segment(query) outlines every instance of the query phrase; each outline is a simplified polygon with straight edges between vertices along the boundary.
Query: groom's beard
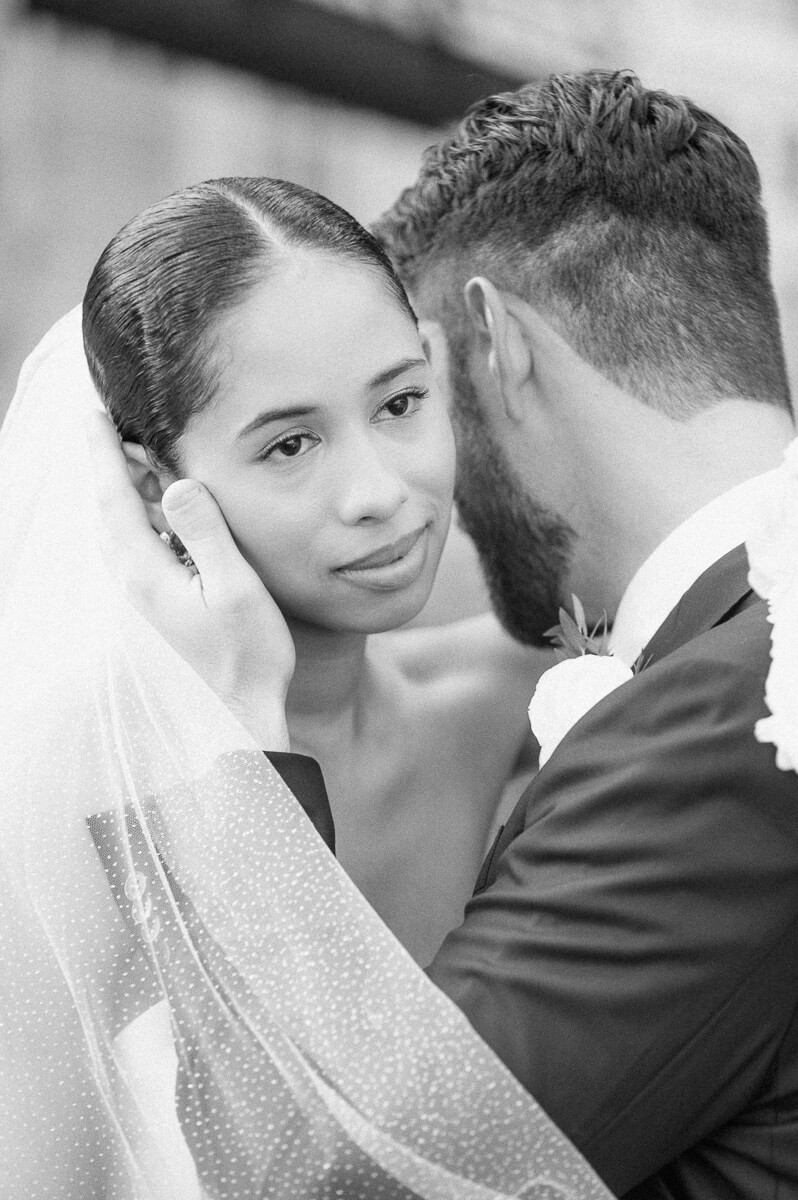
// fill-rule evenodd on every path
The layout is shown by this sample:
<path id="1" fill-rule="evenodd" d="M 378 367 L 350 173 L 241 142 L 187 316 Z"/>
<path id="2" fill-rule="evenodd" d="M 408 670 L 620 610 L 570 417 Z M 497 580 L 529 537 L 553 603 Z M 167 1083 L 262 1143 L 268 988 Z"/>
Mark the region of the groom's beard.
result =
<path id="1" fill-rule="evenodd" d="M 574 531 L 559 515 L 533 500 L 518 481 L 501 447 L 494 441 L 478 413 L 470 406 L 458 413 L 457 426 L 458 469 L 455 495 L 460 521 L 475 543 L 496 614 L 507 631 L 519 641 L 536 646 L 550 646 L 543 633 L 557 623 L 569 569 Z"/>

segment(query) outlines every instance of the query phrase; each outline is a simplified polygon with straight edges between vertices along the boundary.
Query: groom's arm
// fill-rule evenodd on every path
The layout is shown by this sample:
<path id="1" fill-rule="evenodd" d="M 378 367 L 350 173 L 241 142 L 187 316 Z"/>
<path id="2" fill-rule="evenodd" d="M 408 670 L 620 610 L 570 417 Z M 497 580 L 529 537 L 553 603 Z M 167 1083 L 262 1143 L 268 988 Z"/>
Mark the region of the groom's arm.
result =
<path id="1" fill-rule="evenodd" d="M 498 847 L 485 888 L 470 901 L 461 927 L 448 936 L 429 970 L 430 976 L 465 1012 L 469 1020 L 619 1195 L 654 1173 L 747 1108 L 767 1075 L 794 1008 L 795 924 L 798 919 L 798 781 L 773 766 L 772 748 L 757 744 L 751 731 L 761 711 L 762 682 L 725 663 L 677 661 L 673 656 L 608 698 L 572 732 L 529 788 Z"/>

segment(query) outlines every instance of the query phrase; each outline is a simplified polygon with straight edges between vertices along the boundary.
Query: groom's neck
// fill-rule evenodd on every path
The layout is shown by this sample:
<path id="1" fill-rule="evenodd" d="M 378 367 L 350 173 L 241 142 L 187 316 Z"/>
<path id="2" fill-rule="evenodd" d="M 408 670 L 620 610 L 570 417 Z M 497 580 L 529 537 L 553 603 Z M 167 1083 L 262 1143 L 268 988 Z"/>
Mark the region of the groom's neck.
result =
<path id="1" fill-rule="evenodd" d="M 703 411 L 686 421 L 663 420 L 662 416 L 638 403 L 628 409 L 626 425 L 613 430 L 611 417 L 590 443 L 588 454 L 591 459 L 583 473 L 586 481 L 581 507 L 580 552 L 576 557 L 570 588 L 600 611 L 606 607 L 611 618 L 630 580 L 645 560 L 670 533 L 702 507 L 739 484 L 778 466 L 795 431 L 789 414 L 773 406 L 742 400 L 727 400 Z"/>

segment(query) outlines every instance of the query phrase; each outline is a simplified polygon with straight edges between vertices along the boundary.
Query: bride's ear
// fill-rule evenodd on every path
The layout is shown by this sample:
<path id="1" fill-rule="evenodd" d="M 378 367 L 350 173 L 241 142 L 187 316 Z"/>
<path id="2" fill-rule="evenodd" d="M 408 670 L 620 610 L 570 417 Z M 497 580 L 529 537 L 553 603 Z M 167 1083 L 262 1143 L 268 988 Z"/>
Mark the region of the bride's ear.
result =
<path id="1" fill-rule="evenodd" d="M 145 447 L 138 443 L 123 441 L 122 448 L 133 484 L 144 503 L 152 526 L 159 532 L 168 531 L 169 527 L 162 510 L 161 501 L 165 488 L 171 481 L 154 466 Z"/>

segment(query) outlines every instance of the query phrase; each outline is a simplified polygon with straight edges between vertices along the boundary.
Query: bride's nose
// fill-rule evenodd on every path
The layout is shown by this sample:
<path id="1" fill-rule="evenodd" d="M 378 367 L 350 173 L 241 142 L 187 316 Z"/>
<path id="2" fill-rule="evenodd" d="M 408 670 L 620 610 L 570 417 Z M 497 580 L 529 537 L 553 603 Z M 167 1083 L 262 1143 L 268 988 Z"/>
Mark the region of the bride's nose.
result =
<path id="1" fill-rule="evenodd" d="M 398 464 L 382 449 L 365 445 L 361 442 L 340 466 L 341 473 L 338 489 L 338 509 L 340 518 L 347 524 L 356 524 L 367 520 L 384 521 L 390 519 L 409 497 L 410 489 Z"/>

